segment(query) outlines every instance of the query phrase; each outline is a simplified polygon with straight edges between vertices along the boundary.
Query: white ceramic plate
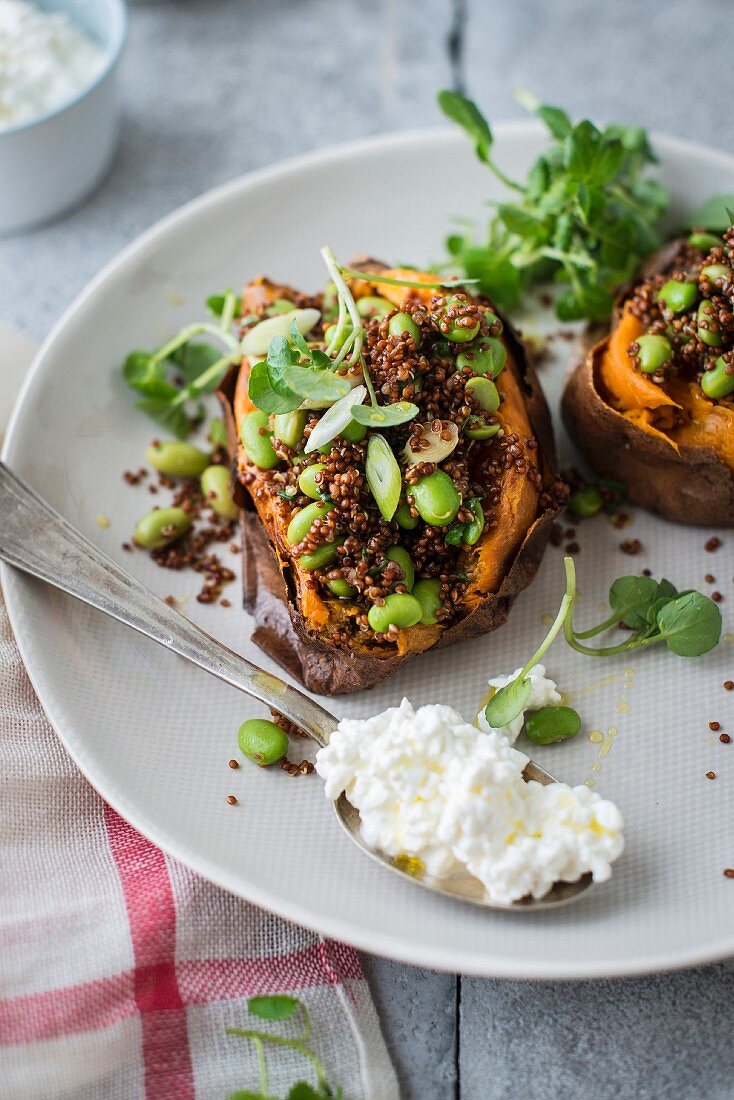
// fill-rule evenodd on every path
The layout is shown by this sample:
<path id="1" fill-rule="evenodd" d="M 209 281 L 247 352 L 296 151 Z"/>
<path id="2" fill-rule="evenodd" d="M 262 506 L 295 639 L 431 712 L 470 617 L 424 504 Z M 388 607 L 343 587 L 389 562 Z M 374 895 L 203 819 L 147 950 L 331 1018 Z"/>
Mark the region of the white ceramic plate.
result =
<path id="1" fill-rule="evenodd" d="M 85 774 L 116 809 L 156 843 L 205 877 L 263 906 L 367 950 L 414 963 L 483 975 L 566 978 L 630 974 L 712 960 L 734 952 L 734 885 L 721 871 L 734 863 L 734 746 L 722 746 L 708 728 L 709 719 L 734 727 L 734 699 L 721 685 L 734 671 L 734 650 L 728 643 L 696 662 L 653 651 L 632 661 L 584 659 L 558 643 L 547 660 L 552 674 L 576 699 L 587 729 L 574 741 L 535 752 L 540 762 L 570 782 L 590 781 L 620 804 L 627 818 L 627 849 L 611 880 L 576 905 L 553 914 L 494 914 L 432 896 L 386 873 L 360 855 L 336 827 L 317 778 L 292 780 L 279 770 L 228 769 L 241 720 L 259 711 L 247 699 L 110 620 L 28 579 L 6 572 L 3 578 L 12 620 L 34 685 L 58 733 Z M 155 427 L 136 411 L 119 378 L 119 366 L 130 348 L 154 346 L 202 310 L 205 295 L 261 272 L 306 288 L 324 284 L 318 248 L 328 241 L 345 260 L 360 251 L 400 262 L 436 260 L 452 215 L 486 218 L 485 199 L 500 194 L 458 133 L 426 132 L 376 139 L 299 159 L 241 179 L 182 208 L 134 243 L 87 288 L 45 342 L 16 410 L 5 445 L 5 460 L 98 544 L 162 595 L 196 592 L 194 578 L 161 572 L 140 553 L 132 557 L 120 550 L 137 517 L 154 503 L 144 489 L 125 486 L 120 471 L 140 464 Z M 419 659 L 374 691 L 332 701 L 335 713 L 366 715 L 409 696 L 414 702 L 445 701 L 472 718 L 489 675 L 510 671 L 530 655 L 544 629 L 540 618 L 557 607 L 562 587 L 561 552 L 550 548 L 537 579 L 501 632 Z M 648 566 L 681 586 L 704 586 L 704 573 L 713 572 L 725 597 L 722 609 L 730 631 L 734 535 L 713 556 L 702 549 L 711 531 L 684 530 L 639 514 L 622 534 L 603 517 L 585 523 L 580 533 L 580 614 L 595 622 L 612 578 Z M 706 149 L 660 138 L 655 143 L 677 215 L 698 198 L 731 188 L 734 159 Z M 190 599 L 185 612 L 252 660 L 274 668 L 249 641 L 250 619 L 237 608 L 205 608 Z M 523 172 L 543 141 L 534 125 L 510 125 L 497 128 L 497 155 L 511 175 Z M 570 344 L 556 342 L 560 360 L 542 370 L 550 399 L 556 406 Z M 646 552 L 631 560 L 617 548 L 624 535 L 641 538 Z M 591 728 L 604 732 L 600 745 L 586 737 Z M 97 525 L 99 515 L 111 517 L 108 529 Z"/>

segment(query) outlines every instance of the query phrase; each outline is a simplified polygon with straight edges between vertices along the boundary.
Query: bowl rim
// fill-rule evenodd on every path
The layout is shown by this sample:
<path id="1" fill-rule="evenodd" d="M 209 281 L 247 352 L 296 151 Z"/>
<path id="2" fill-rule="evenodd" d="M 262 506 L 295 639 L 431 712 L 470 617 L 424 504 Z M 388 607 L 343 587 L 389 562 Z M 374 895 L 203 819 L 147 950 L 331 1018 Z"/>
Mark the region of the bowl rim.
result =
<path id="1" fill-rule="evenodd" d="M 0 128 L 0 141 L 7 137 L 18 135 L 54 118 L 72 109 L 105 80 L 118 63 L 126 42 L 129 22 L 127 5 L 124 0 L 108 0 L 112 14 L 111 40 L 104 48 L 106 55 L 105 62 L 92 81 L 84 85 L 74 96 L 55 107 L 24 121 L 5 128 Z"/>

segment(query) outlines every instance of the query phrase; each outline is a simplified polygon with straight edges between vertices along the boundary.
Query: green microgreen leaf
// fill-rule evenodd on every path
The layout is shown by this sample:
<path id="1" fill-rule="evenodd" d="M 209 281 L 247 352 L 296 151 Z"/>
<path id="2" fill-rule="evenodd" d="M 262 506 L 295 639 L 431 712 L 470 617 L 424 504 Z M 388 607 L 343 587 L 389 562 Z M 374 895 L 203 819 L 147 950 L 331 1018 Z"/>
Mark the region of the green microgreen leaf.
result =
<path id="1" fill-rule="evenodd" d="M 248 1001 L 248 1011 L 253 1015 L 266 1020 L 283 1020 L 291 1018 L 301 1006 L 301 1002 L 297 999 L 287 995 L 252 996 Z"/>
<path id="2" fill-rule="evenodd" d="M 480 290 L 506 309 L 515 309 L 528 287 L 551 280 L 569 284 L 555 305 L 561 320 L 608 318 L 616 288 L 631 277 L 643 257 L 660 245 L 659 221 L 667 206 L 668 193 L 661 183 L 642 174 L 655 160 L 645 131 L 632 127 L 607 127 L 603 132 L 587 119 L 574 125 L 561 108 L 543 105 L 527 93 L 520 93 L 521 102 L 543 120 L 550 133 L 550 142 L 530 168 L 524 186 L 506 179 L 491 158 L 490 129 L 475 104 L 450 92 L 440 103 L 448 115 L 469 134 L 483 163 L 520 196 L 513 203 L 499 203 L 484 241 L 478 243 L 471 232 L 451 235 L 448 246 L 452 260 L 448 267 L 478 279 Z"/>
<path id="3" fill-rule="evenodd" d="M 225 305 L 228 301 L 228 297 L 232 292 L 228 291 L 220 294 L 216 294 L 209 296 L 206 300 L 206 306 L 215 318 L 221 318 Z M 242 303 L 240 298 L 233 295 L 233 314 L 238 317 L 241 312 L 242 308 Z"/>
<path id="4" fill-rule="evenodd" d="M 177 395 L 179 389 L 166 379 L 166 369 L 165 364 L 154 359 L 151 353 L 139 350 L 129 353 L 123 367 L 123 378 L 131 388 L 152 398 L 168 399 Z"/>
<path id="5" fill-rule="evenodd" d="M 419 408 L 414 404 L 408 401 L 400 401 L 384 406 L 369 405 L 371 406 L 359 405 L 352 410 L 352 418 L 359 423 L 366 426 L 379 429 L 396 426 L 407 422 L 414 418 L 419 412 Z"/>
<path id="6" fill-rule="evenodd" d="M 325 1092 L 321 1089 L 316 1090 L 312 1086 L 305 1082 L 299 1081 L 292 1086 L 287 1095 L 286 1100 L 327 1100 L 332 1095 L 331 1092 Z"/>
<path id="7" fill-rule="evenodd" d="M 497 730 L 507 725 L 522 713 L 531 695 L 532 686 L 529 678 L 521 674 L 504 687 L 498 690 L 489 701 L 485 709 L 485 715 L 489 726 Z"/>
<path id="8" fill-rule="evenodd" d="M 186 439 L 191 432 L 191 419 L 184 408 L 180 405 L 173 405 L 168 399 L 150 397 L 136 402 L 136 407 L 154 420 L 162 427 L 180 439 Z"/>
<path id="9" fill-rule="evenodd" d="M 715 233 L 722 233 L 733 223 L 729 212 L 734 210 L 734 193 L 725 193 L 713 196 L 700 205 L 684 223 L 687 227 L 705 230 Z"/>
<path id="10" fill-rule="evenodd" d="M 720 610 L 712 600 L 698 592 L 689 592 L 669 601 L 658 611 L 657 624 L 661 636 L 670 650 L 678 655 L 688 657 L 699 656 L 715 648 L 720 638 L 722 623 Z"/>
<path id="11" fill-rule="evenodd" d="M 440 90 L 437 96 L 438 105 L 447 117 L 462 127 L 474 144 L 476 154 L 479 160 L 487 164 L 493 141 L 492 133 L 488 122 L 474 102 L 457 92 L 449 90 Z"/>
<path id="12" fill-rule="evenodd" d="M 269 369 L 269 364 L 264 360 L 252 366 L 248 382 L 248 396 L 255 406 L 266 412 L 278 414 L 290 412 L 299 408 L 302 403 L 302 397 L 294 392 L 278 377 Z"/>
<path id="13" fill-rule="evenodd" d="M 222 354 L 220 349 L 209 344 L 190 341 L 176 349 L 169 357 L 170 361 L 176 365 L 178 372 L 182 377 L 187 385 L 195 383 L 198 378 L 214 364 L 222 359 Z M 207 390 L 215 389 L 219 380 L 207 384 Z"/>
<path id="14" fill-rule="evenodd" d="M 653 601 L 665 593 L 658 591 L 658 583 L 651 577 L 630 575 L 619 578 L 613 582 L 609 594 L 609 604 L 618 621 L 621 621 L 634 630 L 644 626 L 647 620 L 647 612 Z"/>

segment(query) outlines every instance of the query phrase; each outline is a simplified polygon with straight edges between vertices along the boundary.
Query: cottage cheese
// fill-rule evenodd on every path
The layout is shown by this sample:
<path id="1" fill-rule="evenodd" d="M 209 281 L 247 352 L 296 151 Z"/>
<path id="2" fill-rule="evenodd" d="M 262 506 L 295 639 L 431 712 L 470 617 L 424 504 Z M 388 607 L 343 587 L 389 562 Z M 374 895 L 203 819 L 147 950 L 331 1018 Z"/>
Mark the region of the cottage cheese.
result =
<path id="1" fill-rule="evenodd" d="M 94 80 L 103 67 L 105 54 L 99 45 L 61 13 L 44 11 L 24 0 L 0 0 L 0 130 L 25 122 L 63 105 Z"/>
<path id="2" fill-rule="evenodd" d="M 512 747 L 507 738 L 497 731 L 481 732 L 448 706 L 428 705 L 415 710 L 406 699 L 401 705 L 369 719 L 343 719 L 327 746 L 317 754 L 316 769 L 325 781 L 326 796 L 336 800 L 343 792 L 360 813 L 362 835 L 369 845 L 392 857 L 409 856 L 419 859 L 429 875 L 446 876 L 464 867 L 482 881 L 490 900 L 511 901 L 526 896 L 543 897 L 557 880 L 574 881 L 590 870 L 596 882 L 610 877 L 611 863 L 623 852 L 622 819 L 618 808 L 587 788 L 526 783 L 521 775 L 528 758 Z"/>
<path id="3" fill-rule="evenodd" d="M 518 716 L 505 726 L 496 728 L 490 726 L 483 711 L 478 717 L 479 726 L 483 731 L 488 732 L 495 730 L 505 736 L 511 743 L 515 742 L 523 727 L 525 713 L 546 707 L 560 704 L 562 700 L 553 680 L 545 676 L 545 668 L 541 663 L 532 668 L 528 675 L 531 685 L 531 691 L 529 699 L 523 711 Z M 523 672 L 521 668 L 515 670 L 511 675 L 490 679 L 487 684 L 496 691 L 506 686 L 518 677 Z"/>

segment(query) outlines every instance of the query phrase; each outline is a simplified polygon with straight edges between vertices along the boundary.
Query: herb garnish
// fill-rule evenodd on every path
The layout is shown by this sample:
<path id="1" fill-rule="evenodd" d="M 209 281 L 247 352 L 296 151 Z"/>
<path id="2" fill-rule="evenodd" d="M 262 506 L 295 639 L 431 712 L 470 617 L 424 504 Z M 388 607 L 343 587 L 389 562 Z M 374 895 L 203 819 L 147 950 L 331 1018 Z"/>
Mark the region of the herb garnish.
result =
<path id="1" fill-rule="evenodd" d="M 485 713 L 489 725 L 494 728 L 505 726 L 523 711 L 532 690 L 528 674 L 548 649 L 563 626 L 565 641 L 575 650 L 586 655 L 602 657 L 625 653 L 663 642 L 672 652 L 685 657 L 699 656 L 715 648 L 719 641 L 722 627 L 721 613 L 715 602 L 698 592 L 691 590 L 680 592 L 666 579 L 659 581 L 643 576 L 623 576 L 613 582 L 609 595 L 611 615 L 592 628 L 580 632 L 574 631 L 573 614 L 576 597 L 576 579 L 573 558 L 564 557 L 566 587 L 557 616 L 537 651 L 514 680 L 496 692 L 487 705 Z M 621 623 L 631 629 L 631 635 L 618 645 L 596 648 L 586 646 L 583 642 Z"/>
<path id="2" fill-rule="evenodd" d="M 556 301 L 556 314 L 563 320 L 608 318 L 615 289 L 633 274 L 642 259 L 662 243 L 657 225 L 668 204 L 668 192 L 660 182 L 643 174 L 646 167 L 657 162 L 644 129 L 612 125 L 600 130 L 587 119 L 574 125 L 562 109 L 540 104 L 525 93 L 520 100 L 546 125 L 552 141 L 531 168 L 524 184 L 508 178 L 492 159 L 492 128 L 474 103 L 458 93 L 446 90 L 438 93 L 438 104 L 446 115 L 464 129 L 473 142 L 478 158 L 516 197 L 514 201 L 498 204 L 484 244 L 475 241 L 471 232 L 448 237 L 447 244 L 454 267 L 479 281 L 480 290 L 505 308 L 517 307 L 524 291 L 535 283 L 553 281 L 569 284 Z"/>
<path id="3" fill-rule="evenodd" d="M 315 1071 L 317 1083 L 315 1087 L 304 1081 L 297 1081 L 289 1090 L 284 1100 L 341 1100 L 344 1094 L 340 1086 L 334 1091 L 327 1081 L 323 1064 L 316 1054 L 306 1045 L 311 1035 L 311 1024 L 309 1012 L 305 1004 L 296 998 L 285 995 L 255 996 L 248 1000 L 248 1012 L 259 1019 L 271 1021 L 283 1021 L 292 1019 L 299 1011 L 303 1020 L 303 1029 L 296 1039 L 253 1029 L 226 1029 L 226 1034 L 246 1038 L 251 1041 L 257 1053 L 259 1073 L 259 1090 L 240 1090 L 229 1095 L 228 1100 L 276 1100 L 269 1091 L 269 1078 L 265 1054 L 265 1045 L 278 1046 L 295 1050 L 310 1060 Z"/>

